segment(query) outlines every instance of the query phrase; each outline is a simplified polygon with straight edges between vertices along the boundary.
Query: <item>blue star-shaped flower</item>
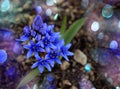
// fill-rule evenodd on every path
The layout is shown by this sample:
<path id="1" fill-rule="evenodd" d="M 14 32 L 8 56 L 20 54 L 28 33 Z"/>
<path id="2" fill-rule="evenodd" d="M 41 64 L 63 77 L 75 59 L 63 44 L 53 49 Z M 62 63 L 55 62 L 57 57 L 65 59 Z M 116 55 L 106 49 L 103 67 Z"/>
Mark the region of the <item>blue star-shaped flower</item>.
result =
<path id="1" fill-rule="evenodd" d="M 44 67 L 48 69 L 48 71 L 51 71 L 51 68 L 48 61 L 45 59 L 43 59 L 39 57 L 37 57 L 37 62 L 34 63 L 31 68 L 36 68 L 37 66 L 41 74 L 42 72 L 43 74 L 44 68 Z"/>
<path id="2" fill-rule="evenodd" d="M 60 37 L 55 37 L 52 43 L 54 43 L 52 44 L 58 48 L 60 48 L 62 45 L 64 41 L 65 40 L 58 38 Z"/>
<path id="3" fill-rule="evenodd" d="M 52 37 L 53 37 L 53 39 L 56 37 L 60 38 L 61 37 L 60 32 L 55 32 L 53 31 L 54 27 L 54 25 L 48 25 L 47 27 L 46 34 L 47 34 Z"/>
<path id="4" fill-rule="evenodd" d="M 53 49 L 56 48 L 52 43 L 52 38 L 46 35 L 43 39 L 42 41 L 44 45 L 44 47 L 46 50 L 46 52 L 50 52 L 50 49 L 53 48 Z"/>
<path id="5" fill-rule="evenodd" d="M 31 35 L 31 28 L 29 26 L 25 26 L 23 30 L 23 34 L 20 38 L 19 40 L 21 41 L 25 41 L 28 40 Z"/>
<path id="6" fill-rule="evenodd" d="M 39 56 L 38 52 L 44 52 L 46 51 L 42 48 L 43 46 L 42 42 L 40 41 L 36 43 L 35 43 L 32 41 L 30 41 L 30 45 L 24 45 L 24 48 L 29 50 L 27 54 L 27 58 L 30 58 L 33 52 L 36 58 Z"/>
<path id="7" fill-rule="evenodd" d="M 54 26 L 55 25 L 49 25 L 47 26 L 47 30 L 46 30 L 48 35 L 50 36 L 54 36 L 54 30 L 53 32 Z"/>
<path id="8" fill-rule="evenodd" d="M 58 49 L 57 48 L 53 50 L 52 50 L 45 56 L 47 56 L 47 60 L 48 59 L 55 61 L 59 64 L 62 64 L 61 60 L 59 59 L 60 55 L 60 53 Z"/>
<path id="9" fill-rule="evenodd" d="M 42 27 L 39 29 L 38 30 L 41 35 L 46 35 L 47 25 L 45 22 Z"/>
<path id="10" fill-rule="evenodd" d="M 63 56 L 68 62 L 69 60 L 67 56 L 72 56 L 74 54 L 71 52 L 67 50 L 71 47 L 71 44 L 67 44 L 65 47 L 64 45 L 60 47 L 61 56 Z"/>

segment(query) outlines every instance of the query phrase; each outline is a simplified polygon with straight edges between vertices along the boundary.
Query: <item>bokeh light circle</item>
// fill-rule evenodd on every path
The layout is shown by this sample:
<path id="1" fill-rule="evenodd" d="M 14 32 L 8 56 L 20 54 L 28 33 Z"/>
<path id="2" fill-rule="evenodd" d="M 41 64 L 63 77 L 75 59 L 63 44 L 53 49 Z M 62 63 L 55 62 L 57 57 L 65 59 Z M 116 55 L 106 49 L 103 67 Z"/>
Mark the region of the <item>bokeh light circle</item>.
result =
<path id="1" fill-rule="evenodd" d="M 90 72 L 92 68 L 91 64 L 86 64 L 84 68 L 86 72 Z"/>
<path id="2" fill-rule="evenodd" d="M 51 9 L 47 9 L 46 12 L 46 13 L 47 16 L 51 16 L 52 14 L 52 10 Z"/>
<path id="3" fill-rule="evenodd" d="M 4 63 L 7 59 L 7 54 L 5 50 L 0 49 L 0 63 Z"/>
<path id="4" fill-rule="evenodd" d="M 113 7 L 111 5 L 107 4 L 103 7 L 102 11 L 102 15 L 103 17 L 108 18 L 112 17 L 113 13 Z"/>
<path id="5" fill-rule="evenodd" d="M 110 43 L 109 47 L 112 49 L 117 49 L 118 47 L 118 42 L 116 40 L 112 40 Z"/>
<path id="6" fill-rule="evenodd" d="M 95 21 L 94 21 L 91 26 L 91 30 L 94 31 L 98 31 L 100 27 L 99 24 L 99 22 Z"/>
<path id="7" fill-rule="evenodd" d="M 103 39 L 104 35 L 101 31 L 98 35 L 98 39 Z"/>
<path id="8" fill-rule="evenodd" d="M 36 6 L 35 9 L 38 15 L 39 14 L 42 12 L 42 7 L 40 6 Z"/>
<path id="9" fill-rule="evenodd" d="M 118 21 L 118 28 L 120 28 L 120 21 Z"/>
<path id="10" fill-rule="evenodd" d="M 55 5 L 54 4 L 54 1 L 52 0 L 46 0 L 46 5 L 51 6 Z"/>
<path id="11" fill-rule="evenodd" d="M 89 4 L 89 0 L 82 0 L 82 4 L 81 2 L 82 7 L 87 8 Z"/>
<path id="12" fill-rule="evenodd" d="M 118 87 L 117 85 L 116 89 L 120 89 L 119 85 Z"/>
<path id="13" fill-rule="evenodd" d="M 1 12 L 5 12 L 9 10 L 11 8 L 11 4 L 9 0 L 4 0 L 1 4 L 0 8 Z"/>

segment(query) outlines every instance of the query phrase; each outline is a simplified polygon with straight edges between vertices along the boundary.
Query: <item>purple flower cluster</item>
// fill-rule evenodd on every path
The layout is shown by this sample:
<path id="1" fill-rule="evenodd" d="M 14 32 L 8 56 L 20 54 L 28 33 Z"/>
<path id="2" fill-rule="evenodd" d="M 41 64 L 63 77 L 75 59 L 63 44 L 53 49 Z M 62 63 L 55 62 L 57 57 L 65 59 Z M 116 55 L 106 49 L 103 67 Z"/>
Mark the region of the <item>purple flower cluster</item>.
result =
<path id="1" fill-rule="evenodd" d="M 21 55 L 21 49 L 22 51 L 21 47 L 22 48 L 19 43 L 19 41 L 18 43 L 15 39 L 15 36 L 14 31 L 13 31 L 9 29 L 4 29 L 0 28 L 0 64 L 2 64 L 8 60 L 10 60 L 15 59 L 20 53 Z"/>
<path id="2" fill-rule="evenodd" d="M 55 32 L 53 31 L 54 27 L 54 25 L 49 25 L 43 22 L 42 17 L 39 15 L 37 15 L 34 20 L 31 26 L 25 26 L 23 30 L 24 30 L 22 36 L 21 35 L 20 40 L 27 43 L 27 44 L 24 45 L 24 48 L 28 50 L 27 57 L 27 59 L 31 57 L 34 52 L 35 59 L 36 57 L 36 62 L 32 65 L 32 69 L 33 68 L 39 67 L 38 68 L 41 74 L 44 70 L 44 67 L 48 69 L 50 71 L 51 71 L 51 67 L 54 67 L 55 62 L 59 63 L 57 64 L 62 64 L 60 59 L 59 59 L 61 56 L 65 58 L 68 62 L 69 60 L 67 56 L 71 56 L 74 54 L 71 52 L 67 50 L 71 47 L 71 44 L 69 44 L 65 45 L 64 40 L 65 39 L 61 39 L 61 36 L 59 32 Z"/>
<path id="3" fill-rule="evenodd" d="M 6 63 L 5 61 L 4 64 L 0 64 L 0 89 L 16 89 L 16 87 L 21 79 L 21 77 L 23 77 L 25 73 L 25 71 L 21 63 L 20 63 L 15 60 L 9 60 L 9 57 L 7 61 L 6 59 Z"/>

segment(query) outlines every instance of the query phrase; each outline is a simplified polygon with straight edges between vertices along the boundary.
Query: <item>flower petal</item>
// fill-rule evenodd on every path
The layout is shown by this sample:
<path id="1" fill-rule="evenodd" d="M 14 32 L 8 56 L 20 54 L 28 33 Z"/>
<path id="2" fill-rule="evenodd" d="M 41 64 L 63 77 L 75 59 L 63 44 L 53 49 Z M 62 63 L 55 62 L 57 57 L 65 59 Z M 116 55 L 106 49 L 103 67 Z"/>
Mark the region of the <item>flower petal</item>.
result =
<path id="1" fill-rule="evenodd" d="M 29 39 L 29 37 L 24 35 L 23 34 L 20 38 L 20 41 L 25 41 Z"/>
<path id="2" fill-rule="evenodd" d="M 65 55 L 63 55 L 64 58 L 68 61 L 69 61 L 68 57 Z"/>
<path id="3" fill-rule="evenodd" d="M 25 33 L 29 33 L 31 29 L 30 28 L 29 26 L 25 26 L 23 29 L 23 30 Z"/>
<path id="4" fill-rule="evenodd" d="M 46 51 L 42 48 L 39 48 L 40 53 L 41 52 L 45 52 Z"/>
<path id="5" fill-rule="evenodd" d="M 41 74 L 42 72 L 43 74 L 44 67 L 41 65 L 39 65 L 38 68 Z"/>
<path id="6" fill-rule="evenodd" d="M 72 56 L 75 54 L 73 53 L 68 51 L 67 54 L 67 55 Z"/>
<path id="7" fill-rule="evenodd" d="M 26 49 L 30 49 L 30 47 L 31 46 L 27 45 L 22 46 Z"/>
<path id="8" fill-rule="evenodd" d="M 71 46 L 71 44 L 67 44 L 66 47 L 68 50 Z"/>
<path id="9" fill-rule="evenodd" d="M 37 62 L 35 62 L 32 66 L 31 68 L 33 69 L 33 68 L 37 67 L 39 63 Z"/>
<path id="10" fill-rule="evenodd" d="M 58 64 L 62 64 L 61 60 L 60 59 L 56 59 L 56 61 Z"/>
<path id="11" fill-rule="evenodd" d="M 52 49 L 56 49 L 57 47 L 52 44 L 50 44 L 50 46 Z"/>
<path id="12" fill-rule="evenodd" d="M 36 45 L 39 46 L 44 47 L 44 46 L 43 42 L 39 40 Z"/>
<path id="13" fill-rule="evenodd" d="M 34 43 L 31 39 L 30 44 L 33 45 L 34 45 Z"/>
<path id="14" fill-rule="evenodd" d="M 33 52 L 30 50 L 29 50 L 27 54 L 27 58 L 28 60 L 31 56 Z"/>
<path id="15" fill-rule="evenodd" d="M 46 47 L 46 51 L 49 52 L 50 52 L 50 48 L 48 47 Z"/>
<path id="16" fill-rule="evenodd" d="M 55 63 L 54 62 L 54 60 L 48 60 L 49 63 L 53 68 Z"/>
<path id="17" fill-rule="evenodd" d="M 60 32 L 55 32 L 55 36 L 59 37 L 60 39 L 61 35 Z"/>
<path id="18" fill-rule="evenodd" d="M 34 38 L 38 41 L 41 39 L 41 35 L 38 35 Z M 40 42 L 41 42 L 41 41 L 40 40 Z M 37 42 L 37 44 L 38 44 L 38 43 Z"/>
<path id="19" fill-rule="evenodd" d="M 64 44 L 64 39 L 62 39 L 60 44 L 62 47 L 65 43 Z"/>
<path id="20" fill-rule="evenodd" d="M 44 63 L 46 64 L 44 66 L 49 70 L 47 71 L 51 71 L 51 68 L 48 63 Z"/>
<path id="21" fill-rule="evenodd" d="M 34 52 L 34 55 L 36 59 L 39 59 L 40 57 L 38 53 L 39 52 Z"/>
<path id="22" fill-rule="evenodd" d="M 31 30 L 31 36 L 35 37 L 37 33 L 33 30 Z"/>

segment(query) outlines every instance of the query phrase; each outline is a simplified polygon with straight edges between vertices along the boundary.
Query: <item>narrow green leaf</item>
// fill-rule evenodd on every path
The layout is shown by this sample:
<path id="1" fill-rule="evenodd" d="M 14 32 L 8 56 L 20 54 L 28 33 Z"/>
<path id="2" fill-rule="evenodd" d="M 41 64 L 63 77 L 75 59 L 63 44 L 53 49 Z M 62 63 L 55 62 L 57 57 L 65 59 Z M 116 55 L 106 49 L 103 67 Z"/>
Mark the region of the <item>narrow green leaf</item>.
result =
<path id="1" fill-rule="evenodd" d="M 62 36 L 64 38 L 65 42 L 65 44 L 71 43 L 70 42 L 80 29 L 83 25 L 85 21 L 85 18 L 82 18 L 78 20 L 73 23 L 69 28 Z"/>
<path id="2" fill-rule="evenodd" d="M 62 27 L 61 25 L 60 33 L 63 34 L 66 28 L 67 22 L 67 17 L 65 16 L 62 22 Z"/>
<path id="3" fill-rule="evenodd" d="M 16 89 L 18 89 L 23 86 L 29 82 L 36 76 L 40 74 L 38 68 L 34 69 L 23 78 L 22 81 L 21 80 Z"/>

